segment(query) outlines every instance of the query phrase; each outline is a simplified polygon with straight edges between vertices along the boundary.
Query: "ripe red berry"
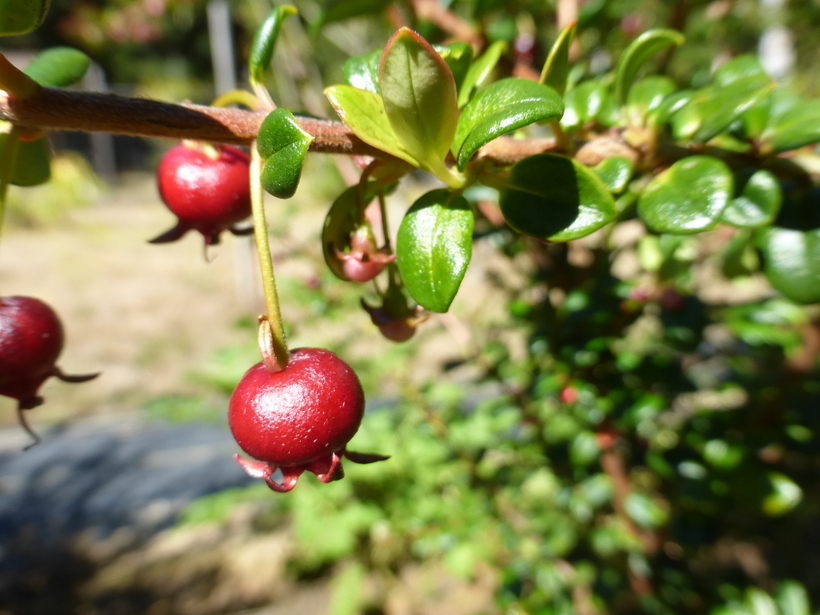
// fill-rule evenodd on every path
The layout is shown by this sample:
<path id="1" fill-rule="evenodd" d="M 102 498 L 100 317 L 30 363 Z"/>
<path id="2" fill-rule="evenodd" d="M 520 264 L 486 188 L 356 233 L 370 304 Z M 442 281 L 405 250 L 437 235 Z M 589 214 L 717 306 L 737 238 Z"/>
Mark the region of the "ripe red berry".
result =
<path id="1" fill-rule="evenodd" d="M 28 297 L 0 297 L 0 395 L 18 400 L 18 414 L 21 424 L 37 443 L 39 439 L 28 426 L 21 411 L 39 406 L 44 401 L 38 394 L 39 388 L 48 377 L 53 376 L 68 382 L 84 382 L 98 375 L 70 376 L 63 374 L 56 364 L 63 346 L 63 331 L 60 321 L 52 309 L 41 301 Z"/>
<path id="2" fill-rule="evenodd" d="M 236 460 L 250 475 L 264 479 L 271 489 L 284 492 L 292 489 L 303 471 L 312 471 L 323 483 L 343 478 L 341 455 L 357 462 L 366 463 L 387 458 L 381 456 L 350 453 L 344 448 L 358 430 L 364 411 L 365 399 L 359 380 L 352 368 L 330 351 L 314 348 L 303 348 L 292 351 L 287 367 L 277 372 L 270 372 L 263 363 L 256 364 L 244 376 L 231 396 L 228 414 L 230 428 L 239 446 L 257 462 L 235 455 Z M 281 470 L 284 478 L 280 484 L 271 477 L 277 469 Z"/>
<path id="3" fill-rule="evenodd" d="M 241 150 L 230 146 L 197 145 L 187 142 L 171 148 L 163 157 L 157 171 L 159 192 L 164 203 L 178 218 L 177 226 L 149 241 L 153 243 L 165 243 L 177 240 L 190 230 L 197 230 L 204 236 L 206 245 L 218 244 L 221 231 L 227 230 L 235 234 L 250 234 L 251 229 L 237 229 L 234 225 L 250 216 L 251 210 L 249 175 L 249 156 Z"/>

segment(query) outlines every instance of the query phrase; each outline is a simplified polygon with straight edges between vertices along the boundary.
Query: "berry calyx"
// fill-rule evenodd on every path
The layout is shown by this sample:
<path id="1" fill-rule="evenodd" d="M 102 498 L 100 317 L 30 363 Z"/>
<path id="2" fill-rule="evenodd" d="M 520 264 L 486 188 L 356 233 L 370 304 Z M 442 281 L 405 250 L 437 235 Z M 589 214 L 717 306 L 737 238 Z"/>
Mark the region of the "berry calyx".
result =
<path id="1" fill-rule="evenodd" d="M 176 226 L 150 241 L 150 243 L 165 243 L 178 240 L 190 230 L 196 230 L 204 236 L 206 245 L 219 244 L 220 233 L 225 230 L 237 235 L 250 234 L 252 229 L 236 228 L 236 224 L 249 217 L 251 213 L 249 170 L 249 156 L 240 149 L 225 145 L 215 146 L 186 142 L 170 149 L 162 158 L 157 170 L 158 187 L 163 203 L 179 218 Z"/>
<path id="2" fill-rule="evenodd" d="M 340 458 L 345 455 L 354 462 L 365 463 L 386 459 L 382 456 L 350 453 L 344 448 L 358 430 L 364 413 L 365 398 L 359 380 L 352 368 L 331 351 L 315 348 L 301 348 L 293 351 L 285 368 L 271 373 L 262 361 L 250 368 L 234 390 L 229 403 L 228 418 L 231 431 L 240 448 L 254 459 L 249 460 L 235 454 L 235 459 L 251 476 L 263 478 L 271 489 L 281 492 L 291 491 L 304 471 L 314 472 L 321 482 L 330 482 L 344 477 Z M 280 469 L 284 478 L 280 482 L 274 481 L 273 474 Z"/>
<path id="3" fill-rule="evenodd" d="M 64 338 L 63 329 L 58 317 L 50 307 L 38 299 L 27 297 L 14 296 L 0 298 L 0 395 L 18 400 L 18 417 L 23 428 L 33 437 L 35 445 L 40 440 L 28 425 L 22 412 L 40 405 L 44 401 L 38 394 L 39 388 L 49 377 L 54 376 L 66 382 L 85 382 L 100 374 L 72 376 L 64 374 L 55 364 L 62 350 Z"/>

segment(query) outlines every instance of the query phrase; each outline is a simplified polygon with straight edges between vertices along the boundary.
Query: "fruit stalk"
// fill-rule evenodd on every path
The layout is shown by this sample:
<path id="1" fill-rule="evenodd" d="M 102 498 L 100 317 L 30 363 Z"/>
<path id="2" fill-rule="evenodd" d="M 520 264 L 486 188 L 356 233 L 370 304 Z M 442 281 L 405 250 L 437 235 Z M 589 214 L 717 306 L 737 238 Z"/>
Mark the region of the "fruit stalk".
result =
<path id="1" fill-rule="evenodd" d="M 15 169 L 17 154 L 19 143 L 19 137 L 21 130 L 18 126 L 12 125 L 6 140 L 5 146 L 0 154 L 0 234 L 2 230 L 7 194 L 11 179 Z"/>
<path id="2" fill-rule="evenodd" d="M 262 161 L 254 142 L 251 146 L 250 180 L 253 224 L 267 312 L 266 322 L 270 327 L 272 348 L 276 359 L 276 366 L 266 359 L 266 352 L 262 352 L 266 367 L 271 371 L 277 371 L 285 368 L 289 359 L 289 352 L 287 346 L 276 285 L 273 262 L 269 245 L 268 234 L 264 205 L 264 194 L 261 184 Z M 263 322 L 263 332 L 266 327 Z"/>

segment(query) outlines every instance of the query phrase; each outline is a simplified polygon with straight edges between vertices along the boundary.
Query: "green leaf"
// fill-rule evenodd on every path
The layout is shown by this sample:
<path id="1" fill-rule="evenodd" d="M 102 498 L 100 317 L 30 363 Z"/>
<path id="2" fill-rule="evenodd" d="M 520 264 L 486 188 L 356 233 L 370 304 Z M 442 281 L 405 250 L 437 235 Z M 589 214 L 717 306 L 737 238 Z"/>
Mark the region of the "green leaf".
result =
<path id="1" fill-rule="evenodd" d="M 644 494 L 633 492 L 628 495 L 625 500 L 624 505 L 627 515 L 640 527 L 646 529 L 651 529 L 663 526 L 668 522 L 668 512 L 648 496 Z"/>
<path id="2" fill-rule="evenodd" d="M 626 188 L 632 176 L 634 169 L 633 165 L 628 159 L 618 156 L 612 156 L 607 158 L 592 169 L 603 182 L 609 191 L 613 193 L 620 193 Z"/>
<path id="3" fill-rule="evenodd" d="M 561 98 L 555 91 L 548 87 L 535 82 L 516 78 L 508 78 L 494 83 L 477 94 L 467 105 L 460 116 L 452 146 L 453 152 L 456 156 L 459 170 L 463 170 L 467 163 L 480 147 L 497 137 L 538 121 L 557 119 L 563 114 L 563 106 Z"/>
<path id="4" fill-rule="evenodd" d="M 49 149 L 45 137 L 31 141 L 18 141 L 16 149 L 16 160 L 10 180 L 11 184 L 23 187 L 29 187 L 42 184 L 50 179 L 50 160 Z M 9 135 L 5 133 L 0 133 L 0 154 L 5 155 L 6 147 Z"/>
<path id="5" fill-rule="evenodd" d="M 802 304 L 811 304 L 820 302 L 820 228 L 805 231 L 777 226 L 772 226 L 759 230 L 758 244 L 764 254 L 764 273 L 773 287 L 794 302 Z"/>
<path id="6" fill-rule="evenodd" d="M 693 99 L 672 117 L 672 130 L 676 138 L 705 142 L 727 129 L 748 110 L 765 98 L 775 85 L 766 75 L 751 75 L 737 80 L 726 86 L 709 86 L 698 91 Z"/>
<path id="7" fill-rule="evenodd" d="M 749 77 L 758 77 L 765 80 L 769 78 L 759 59 L 755 55 L 749 54 L 745 54 L 736 57 L 722 65 L 716 70 L 712 80 L 716 84 L 722 86 L 728 86 L 735 82 L 742 81 Z"/>
<path id="8" fill-rule="evenodd" d="M 278 108 L 267 116 L 260 127 L 257 139 L 257 148 L 263 160 L 263 166 L 261 174 L 261 182 L 264 189 L 277 198 L 286 199 L 293 196 L 298 186 L 304 161 L 309 147 L 314 137 L 302 129 L 288 109 Z"/>
<path id="9" fill-rule="evenodd" d="M 90 58 L 81 51 L 66 47 L 53 47 L 38 54 L 26 68 L 24 72 L 42 86 L 49 87 L 63 87 L 71 85 L 81 80 L 90 66 Z"/>
<path id="10" fill-rule="evenodd" d="M 627 118 L 630 124 L 637 126 L 645 125 L 647 117 L 653 112 L 659 109 L 663 103 L 677 89 L 675 83 L 667 77 L 659 76 L 652 76 L 637 82 L 630 91 L 626 108 Z"/>
<path id="11" fill-rule="evenodd" d="M 402 220 L 397 237 L 397 264 L 408 291 L 415 301 L 425 308 L 435 312 L 446 312 L 454 299 L 465 273 L 471 257 L 474 216 L 469 204 L 464 197 L 444 189 L 438 189 L 427 193 L 416 201 Z"/>
<path id="12" fill-rule="evenodd" d="M 752 615 L 779 615 L 778 610 L 773 599 L 765 592 L 761 589 L 756 587 L 749 587 L 746 591 L 746 603 Z"/>
<path id="13" fill-rule="evenodd" d="M 606 187 L 596 174 L 574 160 L 554 154 L 540 154 L 522 160 L 512 167 L 506 187 L 501 191 L 500 206 L 507 222 L 514 230 L 542 239 L 563 242 L 588 235 L 611 221 L 616 215 L 615 202 Z"/>
<path id="14" fill-rule="evenodd" d="M 329 100 L 343 122 L 350 127 L 357 136 L 367 143 L 385 152 L 402 159 L 416 167 L 420 166 L 419 162 L 403 148 L 391 125 L 388 120 L 381 97 L 372 92 L 344 85 L 330 86 L 324 91 Z"/>
<path id="15" fill-rule="evenodd" d="M 615 84 L 615 98 L 619 105 L 624 105 L 628 99 L 629 92 L 641 67 L 651 58 L 667 47 L 674 45 L 678 46 L 684 42 L 685 38 L 682 33 L 668 29 L 654 29 L 643 33 L 630 44 L 619 59 L 616 69 Z"/>
<path id="16" fill-rule="evenodd" d="M 41 25 L 50 6 L 50 0 L 0 0 L 0 36 L 12 36 L 25 34 L 34 30 Z"/>
<path id="17" fill-rule="evenodd" d="M 648 124 L 652 126 L 659 126 L 668 122 L 675 113 L 687 105 L 696 95 L 696 91 L 684 90 L 672 94 L 663 100 L 661 104 L 648 116 Z"/>
<path id="18" fill-rule="evenodd" d="M 773 149 L 778 152 L 787 151 L 815 143 L 820 142 L 820 104 L 815 100 L 803 102 L 794 106 L 789 112 L 778 115 L 762 136 L 762 140 L 768 142 Z"/>
<path id="19" fill-rule="evenodd" d="M 369 182 L 363 189 L 358 185 L 349 187 L 332 204 L 325 219 L 322 234 L 322 244 L 324 259 L 331 270 L 340 280 L 349 281 L 343 270 L 343 264 L 336 254 L 336 250 L 348 245 L 352 234 L 360 224 L 359 212 L 376 196 L 376 183 Z"/>
<path id="20" fill-rule="evenodd" d="M 596 120 L 606 105 L 609 97 L 606 87 L 597 80 L 589 80 L 570 90 L 565 96 L 565 112 L 561 120 L 561 125 L 569 129 L 577 127 Z"/>
<path id="21" fill-rule="evenodd" d="M 781 516 L 786 514 L 792 510 L 802 501 L 803 495 L 801 488 L 788 477 L 780 473 L 770 471 L 767 475 L 772 491 L 766 497 L 763 502 L 763 512 L 772 517 Z"/>
<path id="22" fill-rule="evenodd" d="M 374 93 L 380 96 L 379 77 L 379 66 L 382 53 L 382 49 L 377 49 L 369 53 L 348 58 L 344 63 L 342 69 L 345 80 L 348 84 L 356 88 L 369 91 Z"/>
<path id="23" fill-rule="evenodd" d="M 265 72 L 269 66 L 272 58 L 276 41 L 282 24 L 288 17 L 297 13 L 297 9 L 291 5 L 283 5 L 275 7 L 257 31 L 252 42 L 249 58 L 249 64 L 250 82 L 255 83 L 262 83 Z"/>
<path id="24" fill-rule="evenodd" d="M 569 51 L 577 29 L 577 22 L 573 21 L 562 29 L 553 45 L 543 66 L 539 81 L 541 83 L 552 88 L 561 95 L 565 94 L 569 69 Z"/>
<path id="25" fill-rule="evenodd" d="M 734 198 L 729 204 L 721 217 L 724 222 L 739 228 L 755 228 L 771 224 L 779 212 L 783 200 L 780 185 L 775 176 L 766 170 L 762 169 L 756 171 L 750 175 L 747 173 L 738 197 Z"/>
<path id="26" fill-rule="evenodd" d="M 775 600 L 779 608 L 781 615 L 811 615 L 809 598 L 808 593 L 803 585 L 794 581 L 784 581 L 780 585 L 775 595 Z"/>
<path id="27" fill-rule="evenodd" d="M 715 158 L 707 156 L 690 156 L 677 162 L 654 179 L 641 194 L 638 204 L 638 213 L 648 226 L 658 232 L 684 234 L 701 232 L 712 228 L 716 225 L 733 194 L 734 188 L 733 176 L 726 164 Z"/>
<path id="28" fill-rule="evenodd" d="M 472 63 L 459 90 L 458 102 L 458 106 L 462 107 L 467 104 L 476 88 L 481 86 L 489 76 L 507 47 L 507 43 L 503 41 L 497 41 L 492 44 L 487 49 L 476 61 Z"/>
<path id="29" fill-rule="evenodd" d="M 407 28 L 402 28 L 393 35 L 385 48 L 380 67 L 380 85 L 385 112 L 395 134 L 404 149 L 425 168 L 438 176 L 444 170 L 444 159 L 454 138 L 458 116 L 458 110 L 455 84 L 452 73 L 446 63 L 421 36 Z"/>
<path id="30" fill-rule="evenodd" d="M 447 45 L 433 45 L 433 49 L 444 59 L 451 71 L 456 85 L 456 91 L 460 87 L 471 65 L 473 54 L 472 48 L 469 44 L 462 42 L 457 42 Z"/>

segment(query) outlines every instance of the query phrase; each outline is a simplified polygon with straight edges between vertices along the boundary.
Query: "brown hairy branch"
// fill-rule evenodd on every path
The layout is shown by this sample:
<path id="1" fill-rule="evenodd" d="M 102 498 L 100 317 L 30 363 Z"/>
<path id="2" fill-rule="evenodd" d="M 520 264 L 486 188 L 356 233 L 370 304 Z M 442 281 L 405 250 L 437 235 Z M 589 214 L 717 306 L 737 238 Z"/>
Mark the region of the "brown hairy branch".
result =
<path id="1" fill-rule="evenodd" d="M 24 100 L 16 99 L 0 89 L 0 119 L 30 129 L 96 132 L 155 138 L 186 139 L 247 145 L 254 141 L 266 113 L 188 104 L 176 104 L 104 93 L 82 92 L 42 88 L 37 94 Z M 298 116 L 299 125 L 315 138 L 310 148 L 312 152 L 385 158 L 390 156 L 362 141 L 342 122 Z M 519 139 L 500 137 L 483 147 L 478 154 L 479 158 L 500 166 L 508 166 L 526 157 L 543 152 L 562 150 L 553 138 Z M 597 140 L 587 143 L 582 149 L 586 151 L 584 164 L 596 164 L 612 154 L 612 137 L 600 138 L 601 148 L 596 147 Z M 639 154 L 620 141 L 621 154 L 634 159 Z"/>

